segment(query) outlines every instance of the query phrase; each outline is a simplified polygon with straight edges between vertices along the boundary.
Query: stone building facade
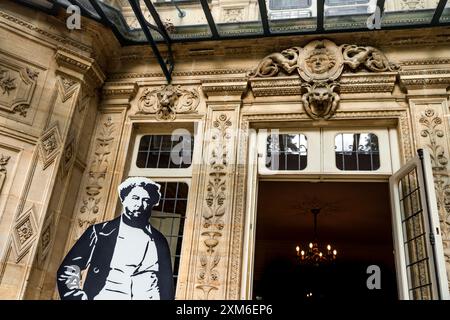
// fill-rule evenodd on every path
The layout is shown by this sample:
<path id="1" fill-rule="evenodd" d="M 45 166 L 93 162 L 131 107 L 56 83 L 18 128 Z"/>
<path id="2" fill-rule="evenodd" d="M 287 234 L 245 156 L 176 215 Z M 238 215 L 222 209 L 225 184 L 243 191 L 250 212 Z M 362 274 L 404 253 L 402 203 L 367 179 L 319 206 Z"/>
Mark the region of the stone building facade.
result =
<path id="1" fill-rule="evenodd" d="M 82 31 L 66 29 L 64 13 L 54 17 L 8 1 L 0 6 L 0 299 L 57 299 L 55 275 L 64 254 L 88 226 L 115 217 L 121 210 L 116 187 L 128 175 L 143 173 L 133 164 L 139 135 L 153 132 L 166 134 L 175 129 L 185 129 L 195 134 L 192 166 L 179 177 L 170 176 L 166 181 L 188 181 L 189 195 L 185 212 L 184 231 L 179 262 L 176 298 L 181 299 L 251 299 L 252 220 L 255 213 L 257 171 L 251 147 L 251 131 L 263 128 L 340 128 L 365 127 L 388 128 L 397 144 L 391 153 L 391 173 L 414 157 L 418 148 L 425 148 L 431 155 L 447 278 L 450 278 L 450 130 L 449 126 L 450 50 L 450 29 L 443 27 L 437 28 L 329 34 L 179 43 L 172 45 L 176 62 L 172 84 L 168 85 L 148 45 L 121 47 L 111 31 L 98 23 L 82 18 Z M 228 7 L 223 19 L 241 19 L 244 13 Z"/>

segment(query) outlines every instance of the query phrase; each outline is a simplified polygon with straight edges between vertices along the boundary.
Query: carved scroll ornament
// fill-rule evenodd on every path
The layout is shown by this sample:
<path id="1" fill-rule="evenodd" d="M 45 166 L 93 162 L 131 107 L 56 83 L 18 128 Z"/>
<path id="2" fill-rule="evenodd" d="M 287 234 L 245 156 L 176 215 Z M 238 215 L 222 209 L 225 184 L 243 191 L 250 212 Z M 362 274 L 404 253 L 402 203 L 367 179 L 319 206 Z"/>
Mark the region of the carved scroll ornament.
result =
<path id="1" fill-rule="evenodd" d="M 200 101 L 198 93 L 194 90 L 190 90 L 182 89 L 181 86 L 176 86 L 168 85 L 155 90 L 145 89 L 138 103 L 138 113 L 147 114 L 155 113 L 158 120 L 173 120 L 176 118 L 176 114 L 194 112 L 196 109 Z"/>
<path id="2" fill-rule="evenodd" d="M 315 40 L 302 47 L 293 47 L 285 50 L 280 53 L 273 53 L 265 57 L 250 76 L 256 78 L 265 78 L 291 74 L 296 70 L 302 82 L 303 95 L 302 100 L 307 114 L 314 119 L 322 118 L 327 119 L 331 117 L 337 109 L 339 100 L 339 80 L 345 68 L 355 72 L 361 69 L 373 72 L 393 72 L 399 70 L 399 66 L 390 62 L 382 52 L 374 47 L 345 44 L 338 46 L 330 40 Z"/>

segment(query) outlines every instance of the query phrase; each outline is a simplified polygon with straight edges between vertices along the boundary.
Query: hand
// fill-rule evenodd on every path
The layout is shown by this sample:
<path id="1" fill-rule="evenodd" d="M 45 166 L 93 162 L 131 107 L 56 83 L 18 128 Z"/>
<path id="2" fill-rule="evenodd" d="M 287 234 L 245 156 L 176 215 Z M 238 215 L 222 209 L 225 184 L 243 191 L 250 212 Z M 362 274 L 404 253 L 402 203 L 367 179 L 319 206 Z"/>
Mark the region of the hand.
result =
<path id="1" fill-rule="evenodd" d="M 60 275 L 58 280 L 60 281 L 64 281 L 65 284 L 69 290 L 74 290 L 80 289 L 81 272 L 80 268 L 76 265 L 69 265 L 64 267 L 66 268 L 66 269 L 63 274 Z"/>

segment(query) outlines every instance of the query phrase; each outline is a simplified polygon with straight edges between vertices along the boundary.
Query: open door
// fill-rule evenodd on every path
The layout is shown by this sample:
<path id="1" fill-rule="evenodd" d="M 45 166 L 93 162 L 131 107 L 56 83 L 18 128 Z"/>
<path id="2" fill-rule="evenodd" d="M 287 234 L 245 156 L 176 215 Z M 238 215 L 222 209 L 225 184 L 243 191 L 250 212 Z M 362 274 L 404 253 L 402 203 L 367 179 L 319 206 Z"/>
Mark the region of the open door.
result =
<path id="1" fill-rule="evenodd" d="M 418 155 L 411 160 L 390 177 L 389 182 L 390 186 L 393 227 L 394 248 L 399 295 L 399 299 L 410 300 L 426 300 L 449 299 L 449 293 L 437 206 L 430 156 L 426 151 L 419 149 Z"/>

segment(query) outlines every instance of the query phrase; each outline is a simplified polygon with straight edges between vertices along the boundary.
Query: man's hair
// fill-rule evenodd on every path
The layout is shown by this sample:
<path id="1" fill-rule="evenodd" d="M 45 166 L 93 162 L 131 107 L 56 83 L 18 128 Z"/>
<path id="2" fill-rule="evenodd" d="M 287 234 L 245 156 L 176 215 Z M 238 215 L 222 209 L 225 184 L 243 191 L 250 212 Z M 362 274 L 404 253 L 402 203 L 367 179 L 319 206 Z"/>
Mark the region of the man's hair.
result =
<path id="1" fill-rule="evenodd" d="M 149 194 L 150 198 L 151 207 L 158 205 L 161 197 L 160 188 L 161 186 L 150 179 L 143 177 L 129 177 L 120 184 L 118 188 L 119 196 L 122 203 L 126 196 L 136 187 L 141 187 L 146 190 Z"/>

